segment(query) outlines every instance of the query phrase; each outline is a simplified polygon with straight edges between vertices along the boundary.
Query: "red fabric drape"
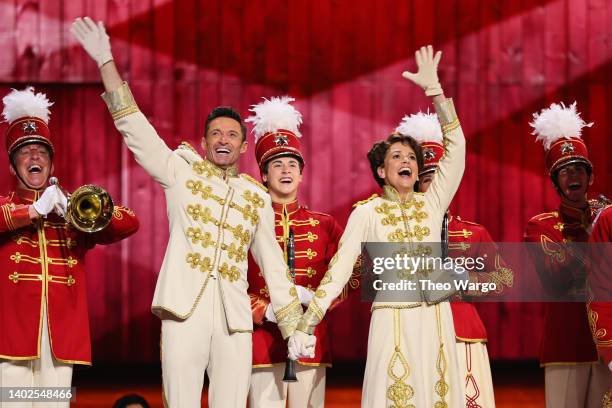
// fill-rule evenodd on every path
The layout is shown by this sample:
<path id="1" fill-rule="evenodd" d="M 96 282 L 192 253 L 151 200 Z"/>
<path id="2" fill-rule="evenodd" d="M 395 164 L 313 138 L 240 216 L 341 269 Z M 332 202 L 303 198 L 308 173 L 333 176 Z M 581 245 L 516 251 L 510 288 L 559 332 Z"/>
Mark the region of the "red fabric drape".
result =
<path id="1" fill-rule="evenodd" d="M 372 143 L 391 132 L 404 114 L 430 108 L 421 91 L 400 77 L 401 70 L 414 70 L 413 50 L 430 42 L 444 51 L 440 75 L 447 95 L 453 97 L 468 140 L 467 171 L 451 210 L 464 218 L 484 224 L 497 241 L 520 241 L 526 220 L 534 214 L 556 207 L 557 197 L 545 175 L 543 151 L 530 134 L 531 113 L 554 101 L 577 102 L 586 120 L 596 124 L 585 132 L 596 174 L 593 191 L 610 192 L 612 167 L 605 158 L 612 149 L 607 127 L 612 111 L 607 105 L 610 98 L 612 3 L 604 1 L 562 0 L 487 1 L 469 0 L 370 1 L 362 0 L 319 1 L 153 0 L 146 2 L 37 0 L 33 1 L 0 1 L 0 49 L 0 92 L 31 83 L 55 101 L 50 127 L 57 141 L 56 172 L 64 186 L 72 190 L 83 183 L 97 183 L 107 187 L 117 201 L 133 207 L 142 221 L 138 235 L 114 247 L 96 250 L 89 256 L 89 297 L 95 361 L 158 361 L 159 322 L 148 312 L 167 237 L 167 224 L 162 190 L 136 164 L 113 127 L 99 95 L 102 91 L 95 65 L 76 47 L 67 30 L 73 18 L 86 14 L 105 21 L 113 42 L 113 52 L 141 107 L 170 146 L 186 140 L 199 145 L 206 113 L 219 104 L 230 104 L 244 112 L 261 97 L 290 93 L 304 116 L 303 143 L 307 162 L 301 199 L 313 209 L 332 213 L 344 224 L 352 203 L 376 191 L 365 155 Z M 542 315 L 539 307 L 531 304 L 491 304 L 480 307 L 490 338 L 490 355 L 499 358 L 535 357 Z M 365 357 L 369 311 L 356 295 L 333 313 L 336 357 L 347 361 Z M 242 170 L 258 176 L 251 147 L 242 160 Z M 12 179 L 6 171 L 0 177 L 4 191 L 10 190 Z"/>

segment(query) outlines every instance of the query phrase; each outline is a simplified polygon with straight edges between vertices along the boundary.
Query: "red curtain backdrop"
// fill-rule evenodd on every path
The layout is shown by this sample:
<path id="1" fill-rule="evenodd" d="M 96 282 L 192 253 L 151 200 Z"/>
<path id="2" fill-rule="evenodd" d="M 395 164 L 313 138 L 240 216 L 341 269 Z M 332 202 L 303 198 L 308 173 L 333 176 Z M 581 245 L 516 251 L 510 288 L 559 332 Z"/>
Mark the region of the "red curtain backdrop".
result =
<path id="1" fill-rule="evenodd" d="M 297 98 L 297 106 L 304 116 L 302 129 L 306 163 L 301 200 L 313 209 L 330 213 L 345 223 L 352 204 L 376 191 L 365 154 L 373 142 L 390 134 L 404 114 L 431 108 L 421 91 L 399 76 L 404 69 L 415 70 L 413 50 L 430 42 L 443 51 L 440 75 L 447 95 L 453 97 L 468 141 L 467 169 L 451 211 L 485 225 L 497 241 L 519 242 L 528 217 L 556 207 L 558 200 L 545 174 L 542 147 L 535 143 L 528 124 L 533 112 L 554 101 L 576 102 L 585 119 L 596 123 L 584 133 L 597 174 L 592 191 L 610 193 L 612 166 L 606 159 L 612 148 L 608 128 L 612 116 L 611 91 L 612 3 L 605 0 L 443 0 L 395 1 L 339 0 L 333 1 L 145 0 L 0 0 L 0 94 L 31 83 L 55 101 L 50 123 L 57 148 L 55 168 L 61 183 L 70 190 L 88 182 L 106 186 L 117 202 L 131 206 L 142 220 L 138 235 L 118 245 L 94 250 L 88 260 L 90 310 L 95 362 L 158 361 L 159 323 L 149 309 L 168 234 L 163 191 L 135 162 L 115 130 L 99 94 L 103 91 L 94 65 L 69 35 L 68 27 L 76 16 L 90 15 L 105 22 L 112 40 L 113 52 L 140 105 L 170 147 L 185 140 L 199 146 L 207 113 L 220 103 L 234 106 L 246 115 L 248 107 L 264 96 L 287 94 Z M 542 309 L 536 304 L 489 304 L 480 308 L 489 332 L 491 357 L 507 359 L 531 358 L 537 355 Z M 356 295 L 333 313 L 334 354 L 339 361 L 364 359 L 370 310 Z M 252 144 L 240 163 L 242 170 L 258 177 Z M 13 181 L 7 170 L 0 177 L 3 192 L 11 190 Z M 5 155 L 0 155 L 0 168 L 9 169 Z"/>

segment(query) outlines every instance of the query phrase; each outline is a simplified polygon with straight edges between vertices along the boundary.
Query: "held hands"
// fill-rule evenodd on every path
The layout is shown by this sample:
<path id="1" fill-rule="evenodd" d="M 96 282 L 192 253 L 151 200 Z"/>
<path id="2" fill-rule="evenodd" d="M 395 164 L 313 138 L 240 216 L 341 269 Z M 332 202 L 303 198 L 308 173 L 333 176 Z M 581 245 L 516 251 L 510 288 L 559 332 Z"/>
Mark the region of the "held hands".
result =
<path id="1" fill-rule="evenodd" d="M 435 96 L 443 93 L 438 77 L 437 70 L 441 57 L 441 51 L 437 51 L 434 56 L 433 46 L 429 45 L 426 47 L 424 46 L 415 52 L 415 56 L 418 69 L 416 73 L 406 71 L 402 73 L 403 77 L 410 80 L 422 88 L 427 96 Z"/>
<path id="2" fill-rule="evenodd" d="M 67 198 L 59 188 L 55 185 L 54 185 L 45 189 L 45 190 L 41 196 L 33 205 L 34 208 L 39 215 L 43 216 L 47 216 L 51 211 L 55 210 L 55 212 L 61 216 L 64 216 L 67 210 Z"/>
<path id="3" fill-rule="evenodd" d="M 313 358 L 315 354 L 316 337 L 313 335 L 309 335 L 303 332 L 296 330 L 293 335 L 291 335 L 288 341 L 288 357 L 292 360 L 297 360 L 300 358 Z"/>
<path id="4" fill-rule="evenodd" d="M 90 17 L 76 18 L 69 30 L 72 34 L 96 63 L 100 67 L 113 59 L 109 37 L 102 22 L 100 21 L 96 24 Z"/>
<path id="5" fill-rule="evenodd" d="M 304 306 L 308 306 L 313 297 L 313 293 L 305 287 L 299 285 L 295 285 L 300 303 Z M 266 320 L 273 323 L 278 323 L 272 307 L 272 303 L 269 303 L 266 308 L 264 316 Z"/>

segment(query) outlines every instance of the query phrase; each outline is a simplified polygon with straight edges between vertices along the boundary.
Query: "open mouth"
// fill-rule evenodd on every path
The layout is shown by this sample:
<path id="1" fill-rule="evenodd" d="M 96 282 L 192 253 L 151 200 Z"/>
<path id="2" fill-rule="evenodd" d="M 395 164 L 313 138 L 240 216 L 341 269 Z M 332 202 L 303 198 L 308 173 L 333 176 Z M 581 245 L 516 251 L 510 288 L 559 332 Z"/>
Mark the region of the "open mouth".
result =
<path id="1" fill-rule="evenodd" d="M 42 172 L 42 167 L 39 165 L 36 164 L 29 166 L 27 170 L 30 174 L 38 174 Z"/>
<path id="2" fill-rule="evenodd" d="M 398 173 L 400 176 L 405 177 L 409 177 L 412 175 L 412 171 L 410 168 L 404 167 L 406 168 L 401 168 Z"/>
<path id="3" fill-rule="evenodd" d="M 224 147 L 220 147 L 215 149 L 215 153 L 219 155 L 223 155 L 225 156 L 230 154 L 230 149 Z"/>
<path id="4" fill-rule="evenodd" d="M 279 181 L 284 184 L 291 184 L 293 180 L 291 177 L 281 177 Z"/>
<path id="5" fill-rule="evenodd" d="M 570 183 L 568 187 L 570 191 L 578 191 L 580 190 L 582 186 L 581 183 L 577 182 L 573 182 L 575 183 Z"/>

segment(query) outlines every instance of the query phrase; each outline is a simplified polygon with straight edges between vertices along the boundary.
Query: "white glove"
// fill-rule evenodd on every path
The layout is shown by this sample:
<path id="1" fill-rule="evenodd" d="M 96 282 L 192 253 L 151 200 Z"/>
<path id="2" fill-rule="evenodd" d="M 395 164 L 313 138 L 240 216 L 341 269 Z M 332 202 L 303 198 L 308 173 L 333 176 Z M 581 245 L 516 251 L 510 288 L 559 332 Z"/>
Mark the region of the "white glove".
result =
<path id="1" fill-rule="evenodd" d="M 315 354 L 316 337 L 313 335 L 309 335 L 303 332 L 296 330 L 293 335 L 291 335 L 288 341 L 288 357 L 293 360 L 297 360 L 300 358 L 313 358 Z"/>
<path id="2" fill-rule="evenodd" d="M 58 206 L 60 205 L 61 201 L 60 194 L 65 198 L 57 186 L 53 185 L 54 186 L 47 187 L 39 199 L 33 204 L 34 208 L 39 215 L 46 216 Z M 66 206 L 64 204 L 64 209 Z"/>
<path id="3" fill-rule="evenodd" d="M 69 30 L 93 60 L 97 63 L 98 67 L 102 67 L 105 63 L 113 59 L 109 37 L 102 22 L 94 23 L 90 17 L 76 18 Z"/>
<path id="4" fill-rule="evenodd" d="M 414 53 L 418 69 L 417 73 L 406 71 L 402 73 L 403 77 L 410 80 L 422 88 L 427 96 L 435 96 L 443 93 L 438 77 L 437 70 L 441 57 L 441 51 L 437 51 L 434 56 L 433 48 L 430 44 L 426 47 L 422 47 Z"/>
<path id="5" fill-rule="evenodd" d="M 265 314 L 264 316 L 266 320 L 273 323 L 277 323 L 277 320 L 274 312 L 272 307 L 272 303 L 269 303 L 266 308 Z"/>
<path id="6" fill-rule="evenodd" d="M 58 202 L 55 207 L 55 212 L 59 215 L 63 217 L 65 217 L 67 210 L 68 200 L 62 190 L 58 188 L 57 190 L 58 194 Z"/>
<path id="7" fill-rule="evenodd" d="M 612 360 L 608 365 L 609 370 L 612 371 Z"/>
<path id="8" fill-rule="evenodd" d="M 302 305 L 307 307 L 311 301 L 313 297 L 313 292 L 312 292 L 306 288 L 300 285 L 295 285 L 300 302 Z"/>

